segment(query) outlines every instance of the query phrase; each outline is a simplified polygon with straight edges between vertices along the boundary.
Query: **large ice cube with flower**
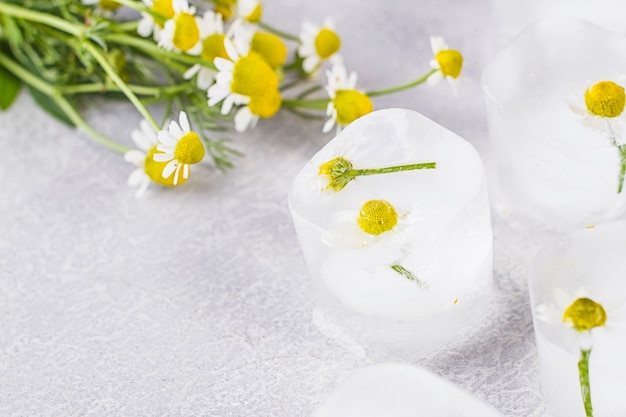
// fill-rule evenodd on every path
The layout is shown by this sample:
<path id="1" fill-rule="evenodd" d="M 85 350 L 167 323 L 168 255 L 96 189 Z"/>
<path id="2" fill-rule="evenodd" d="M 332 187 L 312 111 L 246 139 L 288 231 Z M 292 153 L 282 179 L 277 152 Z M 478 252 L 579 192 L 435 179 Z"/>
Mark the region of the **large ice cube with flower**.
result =
<path id="1" fill-rule="evenodd" d="M 388 109 L 371 113 L 355 121 L 317 153 L 295 178 L 288 198 L 294 223 L 310 273 L 320 289 L 320 305 L 351 332 L 376 344 L 381 343 L 416 353 L 438 347 L 457 336 L 459 331 L 471 329 L 485 308 L 491 284 L 492 268 L 492 239 L 487 191 L 482 162 L 476 151 L 468 142 L 416 112 L 402 109 Z"/>

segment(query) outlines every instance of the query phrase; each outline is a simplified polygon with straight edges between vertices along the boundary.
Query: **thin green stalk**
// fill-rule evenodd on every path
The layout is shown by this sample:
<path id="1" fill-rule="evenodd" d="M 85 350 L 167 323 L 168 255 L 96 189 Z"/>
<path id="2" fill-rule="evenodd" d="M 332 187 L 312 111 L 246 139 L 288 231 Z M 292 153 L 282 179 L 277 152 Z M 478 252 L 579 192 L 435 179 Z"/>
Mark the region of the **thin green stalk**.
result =
<path id="1" fill-rule="evenodd" d="M 368 169 L 352 169 L 346 172 L 351 177 L 373 175 L 379 174 L 399 172 L 404 171 L 424 169 L 436 169 L 436 162 L 428 162 L 426 163 L 410 164 L 406 165 L 394 166 L 382 168 Z"/>
<path id="2" fill-rule="evenodd" d="M 259 26 L 267 31 L 285 39 L 297 42 L 300 42 L 300 38 L 297 36 L 284 32 L 273 27 L 263 22 L 259 22 Z"/>
<path id="3" fill-rule="evenodd" d="M 129 89 L 134 93 L 138 95 L 159 97 L 166 96 L 170 96 L 184 91 L 195 86 L 191 83 L 187 83 L 179 85 L 164 87 L 154 87 L 131 84 L 128 84 Z M 62 86 L 59 89 L 62 94 L 82 94 L 95 93 L 118 92 L 122 91 L 115 85 L 111 85 L 107 83 L 92 83 L 90 84 L 82 84 Z"/>
<path id="4" fill-rule="evenodd" d="M 593 417 L 593 411 L 592 407 L 590 387 L 589 372 L 589 361 L 591 349 L 586 350 L 581 348 L 581 357 L 578 363 L 580 385 L 582 398 L 586 414 L 587 417 Z"/>
<path id="5" fill-rule="evenodd" d="M 27 84 L 53 99 L 56 103 L 77 128 L 80 128 L 90 135 L 93 139 L 107 147 L 118 152 L 123 153 L 129 150 L 129 148 L 111 140 L 102 135 L 93 129 L 90 125 L 85 122 L 73 106 L 62 96 L 57 88 L 31 73 L 23 67 L 6 55 L 0 52 L 0 65 L 9 71 L 22 81 Z"/>
<path id="6" fill-rule="evenodd" d="M 390 268 L 402 276 L 411 281 L 413 281 L 421 287 L 427 287 L 427 285 L 416 277 L 413 273 L 404 267 L 399 264 L 393 264 Z"/>
<path id="7" fill-rule="evenodd" d="M 192 65 L 197 64 L 205 66 L 214 69 L 216 68 L 212 63 L 202 59 L 201 57 L 187 55 L 180 53 L 166 50 L 158 46 L 152 41 L 133 36 L 126 34 L 105 34 L 101 35 L 101 39 L 105 41 L 122 45 L 134 47 L 141 50 L 146 53 L 156 57 L 165 58 L 179 62 Z M 183 66 L 177 65 L 177 70 L 183 72 L 187 69 Z"/>
<path id="8" fill-rule="evenodd" d="M 624 181 L 626 174 L 626 145 L 619 145 L 618 148 L 620 155 L 620 172 L 618 180 L 618 193 L 621 193 L 623 188 Z"/>
<path id="9" fill-rule="evenodd" d="M 93 57 L 99 64 L 106 73 L 128 99 L 143 116 L 152 126 L 158 132 L 161 128 L 141 101 L 130 89 L 127 84 L 123 81 L 103 54 L 89 41 L 84 41 L 83 46 Z"/>
<path id="10" fill-rule="evenodd" d="M 36 11 L 6 3 L 0 1 L 0 13 L 27 20 L 33 22 L 41 23 L 48 26 L 53 27 L 64 32 L 71 34 L 77 37 L 81 37 L 85 28 L 84 26 L 71 23 L 61 18 L 49 14 Z"/>
<path id="11" fill-rule="evenodd" d="M 424 83 L 430 76 L 439 70 L 437 69 L 433 69 L 421 77 L 417 79 L 407 83 L 398 86 L 385 89 L 366 92 L 365 94 L 370 97 L 374 97 L 389 94 L 406 90 L 417 86 Z"/>
<path id="12" fill-rule="evenodd" d="M 318 100 L 285 100 L 282 102 L 282 106 L 287 107 L 303 108 L 320 110 L 325 111 L 331 99 L 320 99 Z"/>

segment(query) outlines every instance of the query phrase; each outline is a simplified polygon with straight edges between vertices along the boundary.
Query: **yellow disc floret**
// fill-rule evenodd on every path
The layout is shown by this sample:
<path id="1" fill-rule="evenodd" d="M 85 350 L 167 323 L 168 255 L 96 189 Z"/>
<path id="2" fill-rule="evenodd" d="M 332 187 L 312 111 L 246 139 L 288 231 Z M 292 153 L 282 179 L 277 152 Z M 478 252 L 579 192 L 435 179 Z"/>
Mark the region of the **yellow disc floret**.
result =
<path id="1" fill-rule="evenodd" d="M 181 185 L 188 180 L 182 176 L 180 176 L 177 184 L 174 184 L 174 180 L 175 176 L 171 174 L 169 178 L 163 178 L 162 173 L 164 169 L 168 162 L 160 162 L 154 161 L 153 157 L 155 153 L 162 153 L 156 150 L 156 144 L 147 154 L 145 159 L 144 166 L 144 171 L 152 181 L 161 185 L 173 187 L 174 186 Z"/>
<path id="2" fill-rule="evenodd" d="M 366 233 L 374 235 L 378 235 L 391 230 L 395 227 L 398 221 L 398 216 L 394 207 L 388 202 L 384 200 L 371 200 L 364 203 L 357 218 L 357 222 L 360 228 Z"/>
<path id="3" fill-rule="evenodd" d="M 626 100 L 625 92 L 623 87 L 611 81 L 601 81 L 588 88 L 585 92 L 585 101 L 588 112 L 593 115 L 605 118 L 611 118 L 619 116 L 623 111 L 625 106 Z"/>
<path id="4" fill-rule="evenodd" d="M 174 158 L 182 164 L 195 164 L 200 162 L 203 160 L 205 153 L 205 149 L 198 135 L 194 132 L 188 132 L 178 141 L 174 153 Z"/>
<path id="5" fill-rule="evenodd" d="M 338 90 L 333 101 L 334 106 L 337 112 L 337 123 L 344 126 L 349 124 L 360 117 L 373 111 L 373 104 L 370 98 L 365 94 L 356 90 Z"/>
<path id="6" fill-rule="evenodd" d="M 327 28 L 322 28 L 319 32 L 315 39 L 315 46 L 317 53 L 322 59 L 326 59 L 333 55 L 340 49 L 341 43 L 339 36 L 333 31 Z"/>
<path id="7" fill-rule="evenodd" d="M 203 43 L 203 47 L 201 55 L 202 59 L 206 61 L 211 62 L 217 57 L 228 59 L 228 55 L 224 45 L 225 35 L 217 33 L 208 36 L 204 39 Z"/>
<path id="8" fill-rule="evenodd" d="M 233 11 L 232 9 L 236 6 L 237 2 L 236 0 L 215 0 L 215 12 L 221 14 L 225 20 L 229 19 L 233 15 Z"/>
<path id="9" fill-rule="evenodd" d="M 155 0 L 151 8 L 151 11 L 161 16 L 166 19 L 169 19 L 173 18 L 175 14 L 172 3 L 172 0 Z M 163 22 L 158 22 L 159 26 L 163 27 Z"/>
<path id="10" fill-rule="evenodd" d="M 459 51 L 450 49 L 440 51 L 436 54 L 435 58 L 439 65 L 441 72 L 444 76 L 448 76 L 454 78 L 458 78 L 461 72 L 463 63 L 463 56 Z"/>
<path id="11" fill-rule="evenodd" d="M 287 48 L 281 38 L 271 33 L 260 32 L 256 32 L 251 43 L 251 50 L 256 52 L 262 56 L 268 63 L 271 67 L 276 68 L 284 64 L 287 57 Z"/>
<path id="12" fill-rule="evenodd" d="M 261 2 L 258 2 L 258 3 L 254 8 L 247 16 L 243 16 L 243 18 L 247 21 L 251 23 L 257 23 L 261 21 L 262 13 L 262 6 Z"/>
<path id="13" fill-rule="evenodd" d="M 602 305 L 588 298 L 577 298 L 565 311 L 563 317 L 563 321 L 572 325 L 579 332 L 591 330 L 596 327 L 600 327 L 604 325 L 607 318 L 606 313 Z"/>
<path id="14" fill-rule="evenodd" d="M 277 89 L 269 90 L 264 93 L 251 96 L 248 105 L 251 112 L 255 115 L 264 118 L 273 117 L 280 108 L 282 101 L 280 93 Z"/>
<path id="15" fill-rule="evenodd" d="M 183 12 L 178 15 L 175 20 L 175 27 L 172 42 L 175 47 L 182 51 L 187 51 L 194 47 L 198 42 L 200 38 L 200 33 L 194 15 Z"/>
<path id="16" fill-rule="evenodd" d="M 338 157 L 320 165 L 319 171 L 319 175 L 325 175 L 329 177 L 329 183 L 327 187 L 332 189 L 335 191 L 341 191 L 354 177 L 350 172 L 353 168 L 353 164 L 348 160 L 342 157 Z"/>
<path id="17" fill-rule="evenodd" d="M 264 95 L 278 88 L 278 78 L 275 72 L 269 64 L 257 53 L 252 52 L 245 57 L 239 59 L 235 64 L 233 71 L 233 79 L 231 85 L 231 91 L 245 96 L 251 97 Z"/>

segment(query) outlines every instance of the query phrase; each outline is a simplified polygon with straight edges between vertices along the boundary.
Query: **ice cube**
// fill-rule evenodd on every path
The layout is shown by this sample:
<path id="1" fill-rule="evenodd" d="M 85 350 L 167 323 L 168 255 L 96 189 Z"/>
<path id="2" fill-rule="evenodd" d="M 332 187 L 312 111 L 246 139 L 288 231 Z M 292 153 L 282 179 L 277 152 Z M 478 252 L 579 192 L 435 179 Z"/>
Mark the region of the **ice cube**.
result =
<path id="1" fill-rule="evenodd" d="M 545 403 L 551 415 L 555 417 L 584 417 L 586 413 L 581 393 L 579 363 L 582 349 L 591 349 L 588 365 L 592 409 L 595 415 L 616 417 L 626 415 L 626 358 L 623 353 L 626 342 L 626 282 L 623 275 L 626 270 L 626 222 L 616 222 L 585 229 L 546 244 L 536 255 L 529 276 L 531 303 L 540 369 L 541 384 Z M 565 312 L 578 299 L 587 299 L 602 305 L 606 322 L 600 318 L 590 330 L 577 331 Z"/>
<path id="2" fill-rule="evenodd" d="M 403 353 L 418 355 L 438 348 L 475 326 L 488 304 L 492 274 L 492 240 L 488 199 L 482 163 L 475 149 L 463 139 L 416 112 L 403 109 L 388 109 L 371 113 L 355 121 L 317 153 L 294 179 L 289 195 L 289 203 L 294 223 L 310 273 L 319 288 L 318 303 L 332 322 L 337 323 L 363 342 Z M 329 176 L 321 173 L 328 162 L 340 157 L 350 161 L 354 169 L 374 169 L 435 162 L 436 167 L 356 177 L 339 191 L 329 188 Z M 370 214 L 365 204 L 372 201 L 383 201 L 392 206 L 397 216 L 397 223 L 390 230 L 372 235 L 358 223 Z"/>
<path id="3" fill-rule="evenodd" d="M 478 417 L 502 417 L 497 411 L 451 383 L 419 367 L 404 364 L 386 363 L 358 370 L 341 383 L 317 411 L 313 417 Z"/>
<path id="4" fill-rule="evenodd" d="M 482 81 L 486 97 L 490 137 L 493 157 L 498 166 L 498 184 L 494 186 L 492 196 L 499 208 L 518 212 L 556 231 L 565 231 L 621 216 L 626 212 L 626 192 L 620 192 L 620 172 L 626 156 L 626 148 L 619 146 L 626 141 L 626 120 L 623 112 L 616 117 L 603 117 L 592 114 L 587 108 L 586 91 L 595 84 L 610 81 L 618 87 L 626 84 L 626 39 L 589 23 L 570 19 L 549 19 L 532 25 L 496 56 L 483 72 Z"/>
<path id="5" fill-rule="evenodd" d="M 622 34 L 626 33 L 623 16 L 626 11 L 626 4 L 621 0 L 548 0 L 491 0 L 492 17 L 495 30 L 495 37 L 499 46 L 503 46 L 529 25 L 543 19 L 559 17 L 576 18 L 585 20 Z"/>

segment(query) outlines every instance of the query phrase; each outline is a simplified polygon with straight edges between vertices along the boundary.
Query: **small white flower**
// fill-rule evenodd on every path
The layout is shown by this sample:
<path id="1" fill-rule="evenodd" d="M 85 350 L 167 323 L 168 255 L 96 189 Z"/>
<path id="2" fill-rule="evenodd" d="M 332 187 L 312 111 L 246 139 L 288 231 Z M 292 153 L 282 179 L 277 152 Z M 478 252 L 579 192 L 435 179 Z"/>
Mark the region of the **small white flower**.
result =
<path id="1" fill-rule="evenodd" d="M 202 43 L 202 48 L 201 57 L 206 61 L 213 62 L 216 57 L 224 57 L 225 51 L 222 51 L 225 37 L 222 15 L 208 10 L 203 16 L 200 21 L 203 31 L 206 35 Z M 190 79 L 197 75 L 197 87 L 205 91 L 214 83 L 217 72 L 213 69 L 199 64 L 195 64 L 184 73 L 184 79 Z"/>
<path id="2" fill-rule="evenodd" d="M 190 171 L 190 165 L 198 163 L 203 160 L 205 153 L 204 145 L 198 135 L 192 131 L 186 113 L 181 111 L 179 117 L 179 122 L 171 121 L 167 129 L 159 131 L 157 135 L 159 143 L 156 148 L 160 153 L 156 153 L 153 157 L 154 161 L 167 163 L 164 167 L 162 173 L 162 177 L 167 179 L 173 175 L 173 186 L 179 183 L 181 171 L 183 180 L 188 179 Z"/>
<path id="3" fill-rule="evenodd" d="M 249 51 L 240 49 L 238 50 L 236 46 L 230 39 L 225 38 L 225 49 L 230 59 L 219 58 L 215 58 L 214 63 L 218 71 L 216 78 L 216 82 L 208 91 L 208 105 L 212 107 L 222 102 L 221 111 L 224 115 L 230 113 L 234 105 L 244 105 L 249 102 L 250 97 L 232 91 L 231 86 L 232 86 L 235 64 L 242 56 L 246 56 Z"/>
<path id="4" fill-rule="evenodd" d="M 437 71 L 430 76 L 427 81 L 429 85 L 435 85 L 445 78 L 449 83 L 455 95 L 458 89 L 458 83 L 463 65 L 463 56 L 459 51 L 449 48 L 442 37 L 431 37 L 430 40 L 433 58 L 430 62 L 430 66 Z"/>
<path id="5" fill-rule="evenodd" d="M 323 127 L 323 132 L 327 133 L 337 124 L 337 133 L 345 126 L 360 117 L 373 111 L 373 104 L 370 98 L 365 94 L 355 89 L 357 81 L 357 75 L 354 71 L 348 75 L 345 67 L 341 64 L 335 64 L 330 71 L 327 71 L 327 83 L 326 90 L 330 98 L 326 111 L 329 118 L 325 123 Z"/>
<path id="6" fill-rule="evenodd" d="M 307 73 L 314 73 L 324 61 L 338 56 L 338 52 L 341 46 L 341 42 L 339 37 L 334 30 L 334 25 L 331 19 L 327 18 L 321 27 L 308 22 L 303 22 L 300 37 L 300 45 L 298 48 L 298 55 L 303 59 L 302 68 Z"/>
<path id="7" fill-rule="evenodd" d="M 137 29 L 138 34 L 143 37 L 147 37 L 152 34 L 154 40 L 158 42 L 163 28 L 163 24 L 157 21 L 151 13 L 142 12 L 140 21 L 139 21 Z M 143 4 L 153 12 L 161 16 L 165 19 L 170 19 L 174 17 L 173 0 L 142 0 Z"/>

